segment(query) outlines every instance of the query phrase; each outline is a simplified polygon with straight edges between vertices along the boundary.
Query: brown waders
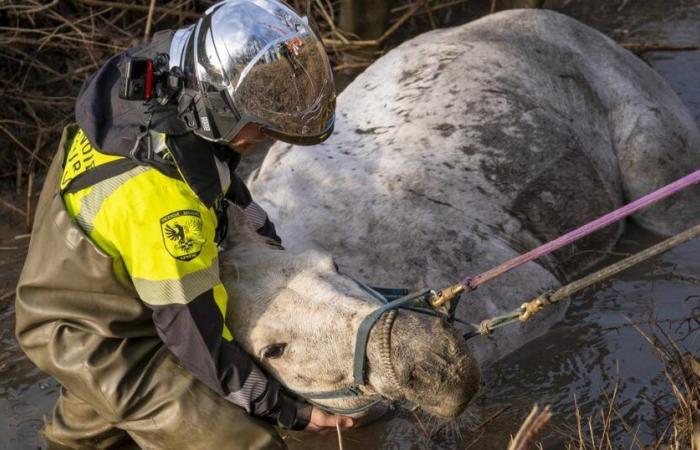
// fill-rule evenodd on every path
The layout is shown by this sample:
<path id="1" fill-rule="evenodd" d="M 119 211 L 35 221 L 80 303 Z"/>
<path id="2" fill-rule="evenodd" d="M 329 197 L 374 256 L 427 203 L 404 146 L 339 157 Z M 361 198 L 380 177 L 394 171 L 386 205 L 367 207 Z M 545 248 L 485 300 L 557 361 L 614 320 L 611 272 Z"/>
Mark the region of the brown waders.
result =
<path id="1" fill-rule="evenodd" d="M 259 449 L 286 448 L 284 443 L 272 426 L 225 400 L 197 380 L 181 366 L 159 339 L 151 319 L 151 312 L 138 297 L 133 286 L 126 286 L 115 278 L 110 257 L 97 248 L 67 214 L 58 188 L 67 138 L 71 133 L 66 129 L 44 185 L 38 205 L 27 258 L 17 289 L 16 316 L 18 341 L 31 360 L 41 369 L 55 377 L 63 386 L 61 396 L 43 432 L 50 442 L 70 448 L 122 448 L 134 443 L 144 449 Z"/>

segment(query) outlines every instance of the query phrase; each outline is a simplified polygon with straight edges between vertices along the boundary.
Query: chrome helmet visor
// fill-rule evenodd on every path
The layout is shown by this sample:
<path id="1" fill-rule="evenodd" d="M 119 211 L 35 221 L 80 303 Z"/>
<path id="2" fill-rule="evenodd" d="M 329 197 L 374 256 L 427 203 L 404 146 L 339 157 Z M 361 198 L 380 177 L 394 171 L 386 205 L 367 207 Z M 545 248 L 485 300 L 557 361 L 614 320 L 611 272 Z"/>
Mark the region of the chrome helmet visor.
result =
<path id="1" fill-rule="evenodd" d="M 311 145 L 325 140 L 333 129 L 335 102 L 333 78 L 328 58 L 321 42 L 304 20 L 282 3 L 269 0 L 230 0 L 213 6 L 199 22 L 194 31 L 194 75 L 200 91 L 206 94 L 208 104 L 207 124 L 216 131 L 210 137 L 215 140 L 230 142 L 247 122 L 259 124 L 269 136 L 288 142 Z"/>

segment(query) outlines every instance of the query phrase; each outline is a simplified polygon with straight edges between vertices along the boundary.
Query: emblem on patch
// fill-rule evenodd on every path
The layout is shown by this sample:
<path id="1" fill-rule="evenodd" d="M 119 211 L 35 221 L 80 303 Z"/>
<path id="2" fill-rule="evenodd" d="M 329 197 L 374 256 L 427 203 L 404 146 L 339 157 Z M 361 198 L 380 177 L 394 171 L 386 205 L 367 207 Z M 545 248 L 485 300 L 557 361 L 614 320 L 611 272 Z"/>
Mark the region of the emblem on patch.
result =
<path id="1" fill-rule="evenodd" d="M 198 256 L 206 240 L 203 235 L 203 222 L 199 212 L 192 210 L 181 210 L 168 214 L 160 219 L 161 230 L 164 244 L 170 255 L 179 260 L 184 261 L 190 261 Z"/>

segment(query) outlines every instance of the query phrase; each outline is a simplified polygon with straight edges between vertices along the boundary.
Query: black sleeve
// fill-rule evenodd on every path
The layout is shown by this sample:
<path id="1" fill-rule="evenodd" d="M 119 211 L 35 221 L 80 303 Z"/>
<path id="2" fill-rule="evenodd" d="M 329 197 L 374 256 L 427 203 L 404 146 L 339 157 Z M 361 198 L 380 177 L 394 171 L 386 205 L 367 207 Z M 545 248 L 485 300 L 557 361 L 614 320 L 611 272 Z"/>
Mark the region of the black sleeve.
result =
<path id="1" fill-rule="evenodd" d="M 275 227 L 264 210 L 253 200 L 249 190 L 241 178 L 234 172 L 232 171 L 231 184 L 226 194 L 225 198 L 231 202 L 242 208 L 248 220 L 252 223 L 258 234 L 269 238 L 281 245 L 281 238 L 277 235 Z"/>
<path id="2" fill-rule="evenodd" d="M 153 307 L 153 319 L 160 337 L 168 348 L 174 353 L 184 367 L 202 382 L 228 400 L 244 409 L 250 414 L 264 418 L 283 427 L 297 430 L 305 428 L 310 418 L 311 406 L 288 395 L 277 381 L 267 376 L 255 363 L 250 356 L 233 341 L 228 341 L 222 337 L 223 318 L 214 300 L 213 291 L 209 290 L 187 304 L 172 304 L 165 306 Z"/>

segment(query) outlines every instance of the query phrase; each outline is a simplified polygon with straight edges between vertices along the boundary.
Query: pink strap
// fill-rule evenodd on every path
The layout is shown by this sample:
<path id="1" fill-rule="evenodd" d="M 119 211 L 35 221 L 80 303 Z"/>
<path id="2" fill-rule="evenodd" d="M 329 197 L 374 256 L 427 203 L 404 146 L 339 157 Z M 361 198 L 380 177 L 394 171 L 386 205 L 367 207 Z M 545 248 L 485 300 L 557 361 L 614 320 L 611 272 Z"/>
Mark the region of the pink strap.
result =
<path id="1" fill-rule="evenodd" d="M 556 239 L 542 245 L 524 254 L 507 261 L 498 266 L 476 276 L 463 279 L 460 284 L 467 291 L 474 290 L 479 286 L 517 267 L 554 251 L 564 246 L 628 216 L 652 204 L 668 197 L 700 181 L 700 169 L 678 180 L 640 198 Z"/>

